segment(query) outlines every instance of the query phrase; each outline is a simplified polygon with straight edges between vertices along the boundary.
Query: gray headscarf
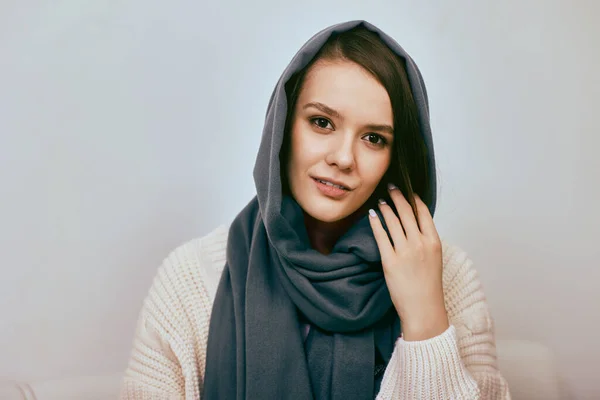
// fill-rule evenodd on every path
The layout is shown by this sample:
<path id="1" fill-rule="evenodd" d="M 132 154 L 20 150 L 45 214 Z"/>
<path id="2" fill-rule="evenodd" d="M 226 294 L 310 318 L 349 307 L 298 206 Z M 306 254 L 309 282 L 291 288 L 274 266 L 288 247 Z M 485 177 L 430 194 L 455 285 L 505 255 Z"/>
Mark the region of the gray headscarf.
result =
<path id="1" fill-rule="evenodd" d="M 279 153 L 283 143 L 287 111 L 285 84 L 294 74 L 307 66 L 332 34 L 346 31 L 361 25 L 376 33 L 387 46 L 405 61 L 413 96 L 418 108 L 420 128 L 428 150 L 431 191 L 422 197 L 433 215 L 436 202 L 435 160 L 430 128 L 427 95 L 421 75 L 415 64 L 398 43 L 374 26 L 364 21 L 351 21 L 329 27 L 313 36 L 296 54 L 279 80 L 271 97 L 254 171 L 257 196 L 240 212 L 231 225 L 227 245 L 226 263 L 218 288 L 211 315 L 202 399 L 332 399 L 341 400 L 374 398 L 380 382 L 381 363 L 384 367 L 391 355 L 400 327 L 382 272 L 379 252 L 366 215 L 359 219 L 336 243 L 330 254 L 324 255 L 311 248 L 305 226 L 303 212 L 294 199 L 282 193 Z M 302 316 L 313 326 L 310 335 L 304 344 L 299 320 Z"/>

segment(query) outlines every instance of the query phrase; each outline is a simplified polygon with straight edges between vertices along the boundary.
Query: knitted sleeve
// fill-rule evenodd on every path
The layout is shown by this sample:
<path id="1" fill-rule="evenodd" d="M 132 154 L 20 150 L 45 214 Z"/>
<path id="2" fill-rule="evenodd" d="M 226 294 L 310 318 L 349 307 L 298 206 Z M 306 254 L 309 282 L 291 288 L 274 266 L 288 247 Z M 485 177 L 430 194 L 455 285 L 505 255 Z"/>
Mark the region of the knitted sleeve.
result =
<path id="1" fill-rule="evenodd" d="M 207 336 L 210 307 L 210 298 L 204 281 L 199 273 L 205 267 L 198 256 L 200 246 L 197 241 L 185 244 L 174 251 L 162 264 L 144 301 L 139 318 L 129 362 L 125 373 L 120 396 L 120 400 L 199 400 L 201 383 L 205 359 L 205 341 Z"/>
<path id="2" fill-rule="evenodd" d="M 472 400 L 510 400 L 509 386 L 498 370 L 493 322 L 479 279 L 471 261 L 461 249 L 444 244 L 444 271 L 443 275 L 445 302 L 451 326 L 447 331 L 436 337 L 427 340 L 410 342 L 398 339 L 391 359 L 385 373 L 377 399 L 417 399 L 446 400 L 451 399 Z"/>

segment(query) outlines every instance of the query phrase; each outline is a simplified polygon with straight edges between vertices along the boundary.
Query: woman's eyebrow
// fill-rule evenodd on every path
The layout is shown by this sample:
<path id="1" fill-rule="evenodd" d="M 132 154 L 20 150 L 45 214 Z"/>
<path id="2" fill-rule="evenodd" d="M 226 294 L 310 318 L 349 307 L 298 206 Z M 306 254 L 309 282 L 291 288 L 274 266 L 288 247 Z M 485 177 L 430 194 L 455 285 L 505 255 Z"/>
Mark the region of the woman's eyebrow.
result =
<path id="1" fill-rule="evenodd" d="M 384 132 L 389 134 L 392 135 L 394 134 L 394 129 L 389 125 L 371 124 L 365 125 L 366 129 L 375 131 L 380 132 Z"/>
<path id="2" fill-rule="evenodd" d="M 303 106 L 303 109 L 306 109 L 312 107 L 317 109 L 324 113 L 328 114 L 328 115 L 339 119 L 343 119 L 340 113 L 326 105 L 322 103 L 318 102 L 310 102 Z"/>

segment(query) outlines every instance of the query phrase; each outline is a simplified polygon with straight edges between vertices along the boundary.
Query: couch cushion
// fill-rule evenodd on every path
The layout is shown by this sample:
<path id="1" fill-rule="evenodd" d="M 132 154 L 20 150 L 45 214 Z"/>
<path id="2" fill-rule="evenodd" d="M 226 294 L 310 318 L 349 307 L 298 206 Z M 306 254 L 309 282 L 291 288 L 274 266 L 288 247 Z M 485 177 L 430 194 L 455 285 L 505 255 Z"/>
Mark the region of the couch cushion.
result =
<path id="1" fill-rule="evenodd" d="M 101 376 L 83 376 L 64 379 L 48 380 L 28 383 L 35 395 L 35 400 L 113 400 L 118 399 L 123 373 L 111 375 Z"/>
<path id="2" fill-rule="evenodd" d="M 28 385 L 16 382 L 10 381 L 0 381 L 0 399 L 5 400 L 36 400 L 32 392 Z"/>

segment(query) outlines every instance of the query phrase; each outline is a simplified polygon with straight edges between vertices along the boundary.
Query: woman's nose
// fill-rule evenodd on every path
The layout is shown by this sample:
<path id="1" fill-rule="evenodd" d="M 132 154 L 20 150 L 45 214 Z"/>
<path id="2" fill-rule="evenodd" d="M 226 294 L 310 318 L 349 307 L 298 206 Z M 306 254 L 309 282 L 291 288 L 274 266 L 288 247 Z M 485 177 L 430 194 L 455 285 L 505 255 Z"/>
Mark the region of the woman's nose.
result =
<path id="1" fill-rule="evenodd" d="M 354 145 L 352 135 L 340 135 L 339 139 L 331 142 L 331 148 L 330 148 L 325 161 L 330 165 L 335 165 L 342 170 L 350 170 L 354 168 L 355 162 Z"/>

